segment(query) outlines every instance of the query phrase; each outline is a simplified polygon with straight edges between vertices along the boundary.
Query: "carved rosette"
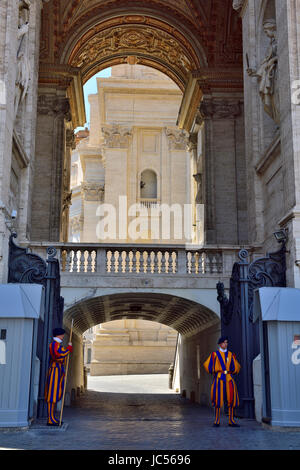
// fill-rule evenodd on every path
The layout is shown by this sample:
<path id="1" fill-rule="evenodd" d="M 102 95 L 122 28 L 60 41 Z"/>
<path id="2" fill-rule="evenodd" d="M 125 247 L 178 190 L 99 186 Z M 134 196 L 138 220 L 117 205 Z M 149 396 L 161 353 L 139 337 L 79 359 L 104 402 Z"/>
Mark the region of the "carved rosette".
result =
<path id="1" fill-rule="evenodd" d="M 104 147 L 111 148 L 128 148 L 132 138 L 132 128 L 125 127 L 118 125 L 113 126 L 108 126 L 102 127 L 102 134 L 104 138 Z"/>
<path id="2" fill-rule="evenodd" d="M 95 182 L 83 182 L 81 185 L 81 191 L 83 199 L 83 200 L 88 201 L 94 201 L 103 202 L 104 198 L 104 184 L 102 184 Z"/>
<path id="3" fill-rule="evenodd" d="M 188 150 L 189 140 L 189 135 L 186 131 L 182 130 L 166 128 L 165 131 L 168 141 L 170 150 Z"/>

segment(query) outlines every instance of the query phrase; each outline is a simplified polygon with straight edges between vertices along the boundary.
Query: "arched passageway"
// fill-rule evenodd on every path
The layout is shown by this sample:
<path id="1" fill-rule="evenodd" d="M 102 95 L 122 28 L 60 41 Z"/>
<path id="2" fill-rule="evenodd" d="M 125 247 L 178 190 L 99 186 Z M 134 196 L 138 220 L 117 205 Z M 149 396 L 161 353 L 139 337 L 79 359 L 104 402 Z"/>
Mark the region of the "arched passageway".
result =
<path id="1" fill-rule="evenodd" d="M 74 349 L 71 360 L 67 391 L 67 402 L 69 402 L 72 395 L 78 395 L 84 388 L 82 334 L 88 329 L 100 323 L 126 318 L 131 319 L 141 319 L 155 321 L 174 328 L 179 334 L 174 362 L 174 388 L 178 388 L 183 395 L 192 400 L 204 404 L 209 404 L 210 378 L 203 373 L 201 365 L 215 345 L 220 331 L 220 321 L 217 314 L 200 304 L 187 299 L 166 294 L 142 292 L 138 293 L 129 292 L 125 293 L 101 296 L 84 300 L 76 303 L 65 311 L 64 316 L 65 328 L 69 328 L 73 319 L 73 341 Z"/>

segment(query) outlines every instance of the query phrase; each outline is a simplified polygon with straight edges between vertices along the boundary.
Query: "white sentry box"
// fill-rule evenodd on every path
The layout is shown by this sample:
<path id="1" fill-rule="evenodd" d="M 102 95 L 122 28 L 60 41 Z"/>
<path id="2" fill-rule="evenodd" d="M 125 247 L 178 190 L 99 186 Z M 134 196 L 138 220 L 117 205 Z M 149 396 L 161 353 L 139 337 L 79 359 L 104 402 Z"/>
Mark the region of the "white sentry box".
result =
<path id="1" fill-rule="evenodd" d="M 34 369 L 36 362 L 36 349 L 38 320 L 43 318 L 43 286 L 36 284 L 0 284 L 0 427 L 28 427 L 29 407 L 32 397 L 32 384 L 33 378 L 36 373 Z"/>

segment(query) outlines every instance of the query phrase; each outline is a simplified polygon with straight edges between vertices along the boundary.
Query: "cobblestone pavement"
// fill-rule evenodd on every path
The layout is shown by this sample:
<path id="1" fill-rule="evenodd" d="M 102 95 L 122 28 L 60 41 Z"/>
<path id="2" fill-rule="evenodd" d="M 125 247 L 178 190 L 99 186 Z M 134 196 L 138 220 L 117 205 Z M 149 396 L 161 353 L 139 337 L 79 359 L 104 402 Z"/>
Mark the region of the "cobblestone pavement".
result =
<path id="1" fill-rule="evenodd" d="M 285 430 L 277 431 L 266 429 L 253 420 L 239 420 L 241 428 L 228 428 L 227 417 L 223 415 L 220 428 L 212 428 L 213 410 L 192 403 L 168 389 L 168 377 L 164 375 L 156 376 L 89 377 L 89 390 L 79 398 L 76 406 L 64 409 L 64 425 L 62 429 L 42 427 L 33 427 L 26 430 L 0 432 L 0 450 L 9 449 L 42 450 L 184 450 L 227 450 L 300 450 L 300 432 Z"/>

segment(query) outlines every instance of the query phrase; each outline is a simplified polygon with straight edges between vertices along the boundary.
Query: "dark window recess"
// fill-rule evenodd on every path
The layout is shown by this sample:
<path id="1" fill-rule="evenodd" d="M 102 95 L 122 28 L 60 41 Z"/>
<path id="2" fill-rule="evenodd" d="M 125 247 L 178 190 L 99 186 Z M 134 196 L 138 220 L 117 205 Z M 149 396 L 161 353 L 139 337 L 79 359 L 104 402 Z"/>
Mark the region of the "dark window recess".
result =
<path id="1" fill-rule="evenodd" d="M 1 329 L 0 335 L 0 339 L 2 340 L 6 340 L 6 336 L 7 330 L 5 329 Z"/>

